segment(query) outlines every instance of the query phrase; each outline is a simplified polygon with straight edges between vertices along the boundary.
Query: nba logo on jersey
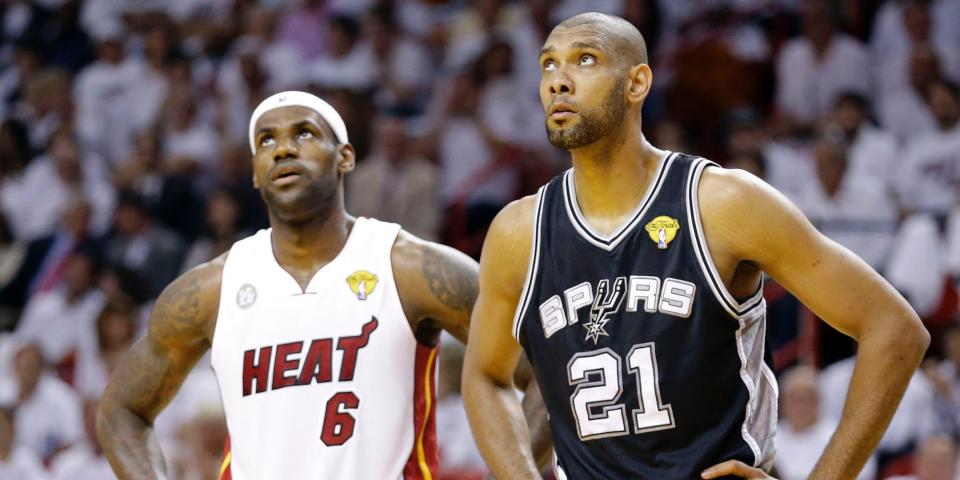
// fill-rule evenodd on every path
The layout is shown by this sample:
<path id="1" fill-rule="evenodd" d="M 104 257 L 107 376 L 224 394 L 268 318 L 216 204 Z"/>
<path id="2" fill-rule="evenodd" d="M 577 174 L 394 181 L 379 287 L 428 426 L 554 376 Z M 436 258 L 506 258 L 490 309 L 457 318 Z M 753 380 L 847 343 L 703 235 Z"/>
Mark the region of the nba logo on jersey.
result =
<path id="1" fill-rule="evenodd" d="M 657 243 L 658 249 L 663 250 L 667 249 L 668 245 L 676 236 L 679 229 L 679 223 L 676 219 L 662 215 L 655 218 L 644 227 L 652 240 Z"/>
<path id="2" fill-rule="evenodd" d="M 376 275 L 364 270 L 360 270 L 355 272 L 348 277 L 347 277 L 346 281 L 349 287 L 354 294 L 357 295 L 358 300 L 366 300 L 376 287 L 378 280 Z"/>

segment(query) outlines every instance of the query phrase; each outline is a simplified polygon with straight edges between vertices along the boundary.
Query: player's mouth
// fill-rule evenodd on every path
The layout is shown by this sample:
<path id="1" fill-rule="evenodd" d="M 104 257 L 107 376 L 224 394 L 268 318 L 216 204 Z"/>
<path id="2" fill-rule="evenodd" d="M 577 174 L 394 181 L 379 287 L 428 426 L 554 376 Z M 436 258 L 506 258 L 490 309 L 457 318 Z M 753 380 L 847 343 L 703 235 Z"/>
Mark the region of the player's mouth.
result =
<path id="1" fill-rule="evenodd" d="M 547 113 L 550 119 L 558 121 L 566 120 L 573 117 L 577 114 L 576 110 L 568 104 L 560 102 L 552 104 Z"/>
<path id="2" fill-rule="evenodd" d="M 294 165 L 284 165 L 275 169 L 271 176 L 272 183 L 276 186 L 283 186 L 291 184 L 299 180 L 303 176 L 302 171 L 300 168 Z"/>

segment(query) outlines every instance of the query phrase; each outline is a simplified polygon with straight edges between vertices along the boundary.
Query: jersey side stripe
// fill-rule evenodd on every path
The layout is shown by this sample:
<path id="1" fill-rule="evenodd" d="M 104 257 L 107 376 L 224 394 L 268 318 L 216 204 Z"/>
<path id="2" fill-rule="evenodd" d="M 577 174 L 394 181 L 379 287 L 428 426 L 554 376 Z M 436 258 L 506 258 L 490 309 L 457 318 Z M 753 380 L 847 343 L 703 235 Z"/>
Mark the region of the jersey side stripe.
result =
<path id="1" fill-rule="evenodd" d="M 231 464 L 232 454 L 231 456 L 230 441 L 229 435 L 228 433 L 226 440 L 224 448 L 224 456 L 219 471 L 218 480 L 232 480 Z"/>
<path id="2" fill-rule="evenodd" d="M 537 196 L 537 202 L 533 225 L 532 247 L 526 277 L 521 295 L 521 299 L 514 316 L 512 327 L 512 332 L 515 339 L 520 340 L 520 336 L 521 320 L 525 314 L 533 291 L 532 285 L 536 280 L 539 266 L 540 244 L 541 228 L 544 200 L 546 196 L 547 185 L 543 185 L 538 191 Z"/>
<path id="3" fill-rule="evenodd" d="M 717 164 L 704 159 L 698 159 L 696 164 L 690 171 L 687 190 L 687 210 L 688 222 L 692 231 L 691 239 L 698 261 L 712 291 L 720 302 L 732 317 L 738 318 L 748 313 L 763 302 L 763 285 L 762 280 L 760 286 L 751 298 L 742 303 L 737 302 L 724 285 L 717 271 L 709 252 L 709 248 L 703 234 L 702 226 L 699 209 L 698 190 L 699 182 L 704 169 Z"/>
<path id="4" fill-rule="evenodd" d="M 416 353 L 415 370 L 414 409 L 415 437 L 413 450 L 403 470 L 403 478 L 407 480 L 432 480 L 437 473 L 439 461 L 436 440 L 435 421 L 434 382 L 436 374 L 436 357 L 439 347 L 428 347 L 418 344 Z"/>

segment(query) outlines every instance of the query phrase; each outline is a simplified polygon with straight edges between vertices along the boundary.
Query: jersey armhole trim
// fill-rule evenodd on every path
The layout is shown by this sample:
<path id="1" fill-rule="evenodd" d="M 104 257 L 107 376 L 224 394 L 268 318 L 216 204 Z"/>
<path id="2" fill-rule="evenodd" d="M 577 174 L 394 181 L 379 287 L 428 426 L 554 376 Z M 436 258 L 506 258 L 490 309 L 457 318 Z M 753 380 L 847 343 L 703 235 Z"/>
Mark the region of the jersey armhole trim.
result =
<path id="1" fill-rule="evenodd" d="M 521 300 L 516 309 L 512 325 L 512 335 L 519 343 L 520 339 L 520 330 L 522 323 L 522 319 L 525 314 L 530 302 L 530 298 L 533 292 L 533 286 L 537 277 L 539 266 L 540 246 L 541 228 L 543 212 L 543 207 L 546 195 L 548 184 L 541 187 L 536 194 L 537 201 L 534 216 L 530 257 L 523 287 L 521 294 Z"/>
<path id="2" fill-rule="evenodd" d="M 729 292 L 721 278 L 714 263 L 706 240 L 704 235 L 701 221 L 698 196 L 700 179 L 704 170 L 708 167 L 719 167 L 716 163 L 699 157 L 690 169 L 687 184 L 687 210 L 688 222 L 692 231 L 691 242 L 699 264 L 710 288 L 725 310 L 735 319 L 741 318 L 763 303 L 763 282 L 762 277 L 758 289 L 751 297 L 741 303 Z"/>

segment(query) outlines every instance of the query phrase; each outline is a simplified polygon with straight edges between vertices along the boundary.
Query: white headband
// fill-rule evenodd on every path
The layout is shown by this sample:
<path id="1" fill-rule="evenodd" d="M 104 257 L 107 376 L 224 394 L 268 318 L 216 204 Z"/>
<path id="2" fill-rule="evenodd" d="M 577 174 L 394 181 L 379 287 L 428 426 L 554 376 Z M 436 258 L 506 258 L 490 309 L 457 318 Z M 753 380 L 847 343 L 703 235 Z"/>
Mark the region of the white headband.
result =
<path id="1" fill-rule="evenodd" d="M 325 120 L 340 143 L 349 143 L 345 124 L 338 112 L 329 104 L 317 96 L 301 91 L 286 91 L 275 94 L 264 100 L 257 106 L 251 117 L 249 125 L 249 140 L 251 153 L 255 153 L 255 126 L 258 119 L 264 114 L 277 108 L 292 106 L 301 106 L 315 111 Z"/>

